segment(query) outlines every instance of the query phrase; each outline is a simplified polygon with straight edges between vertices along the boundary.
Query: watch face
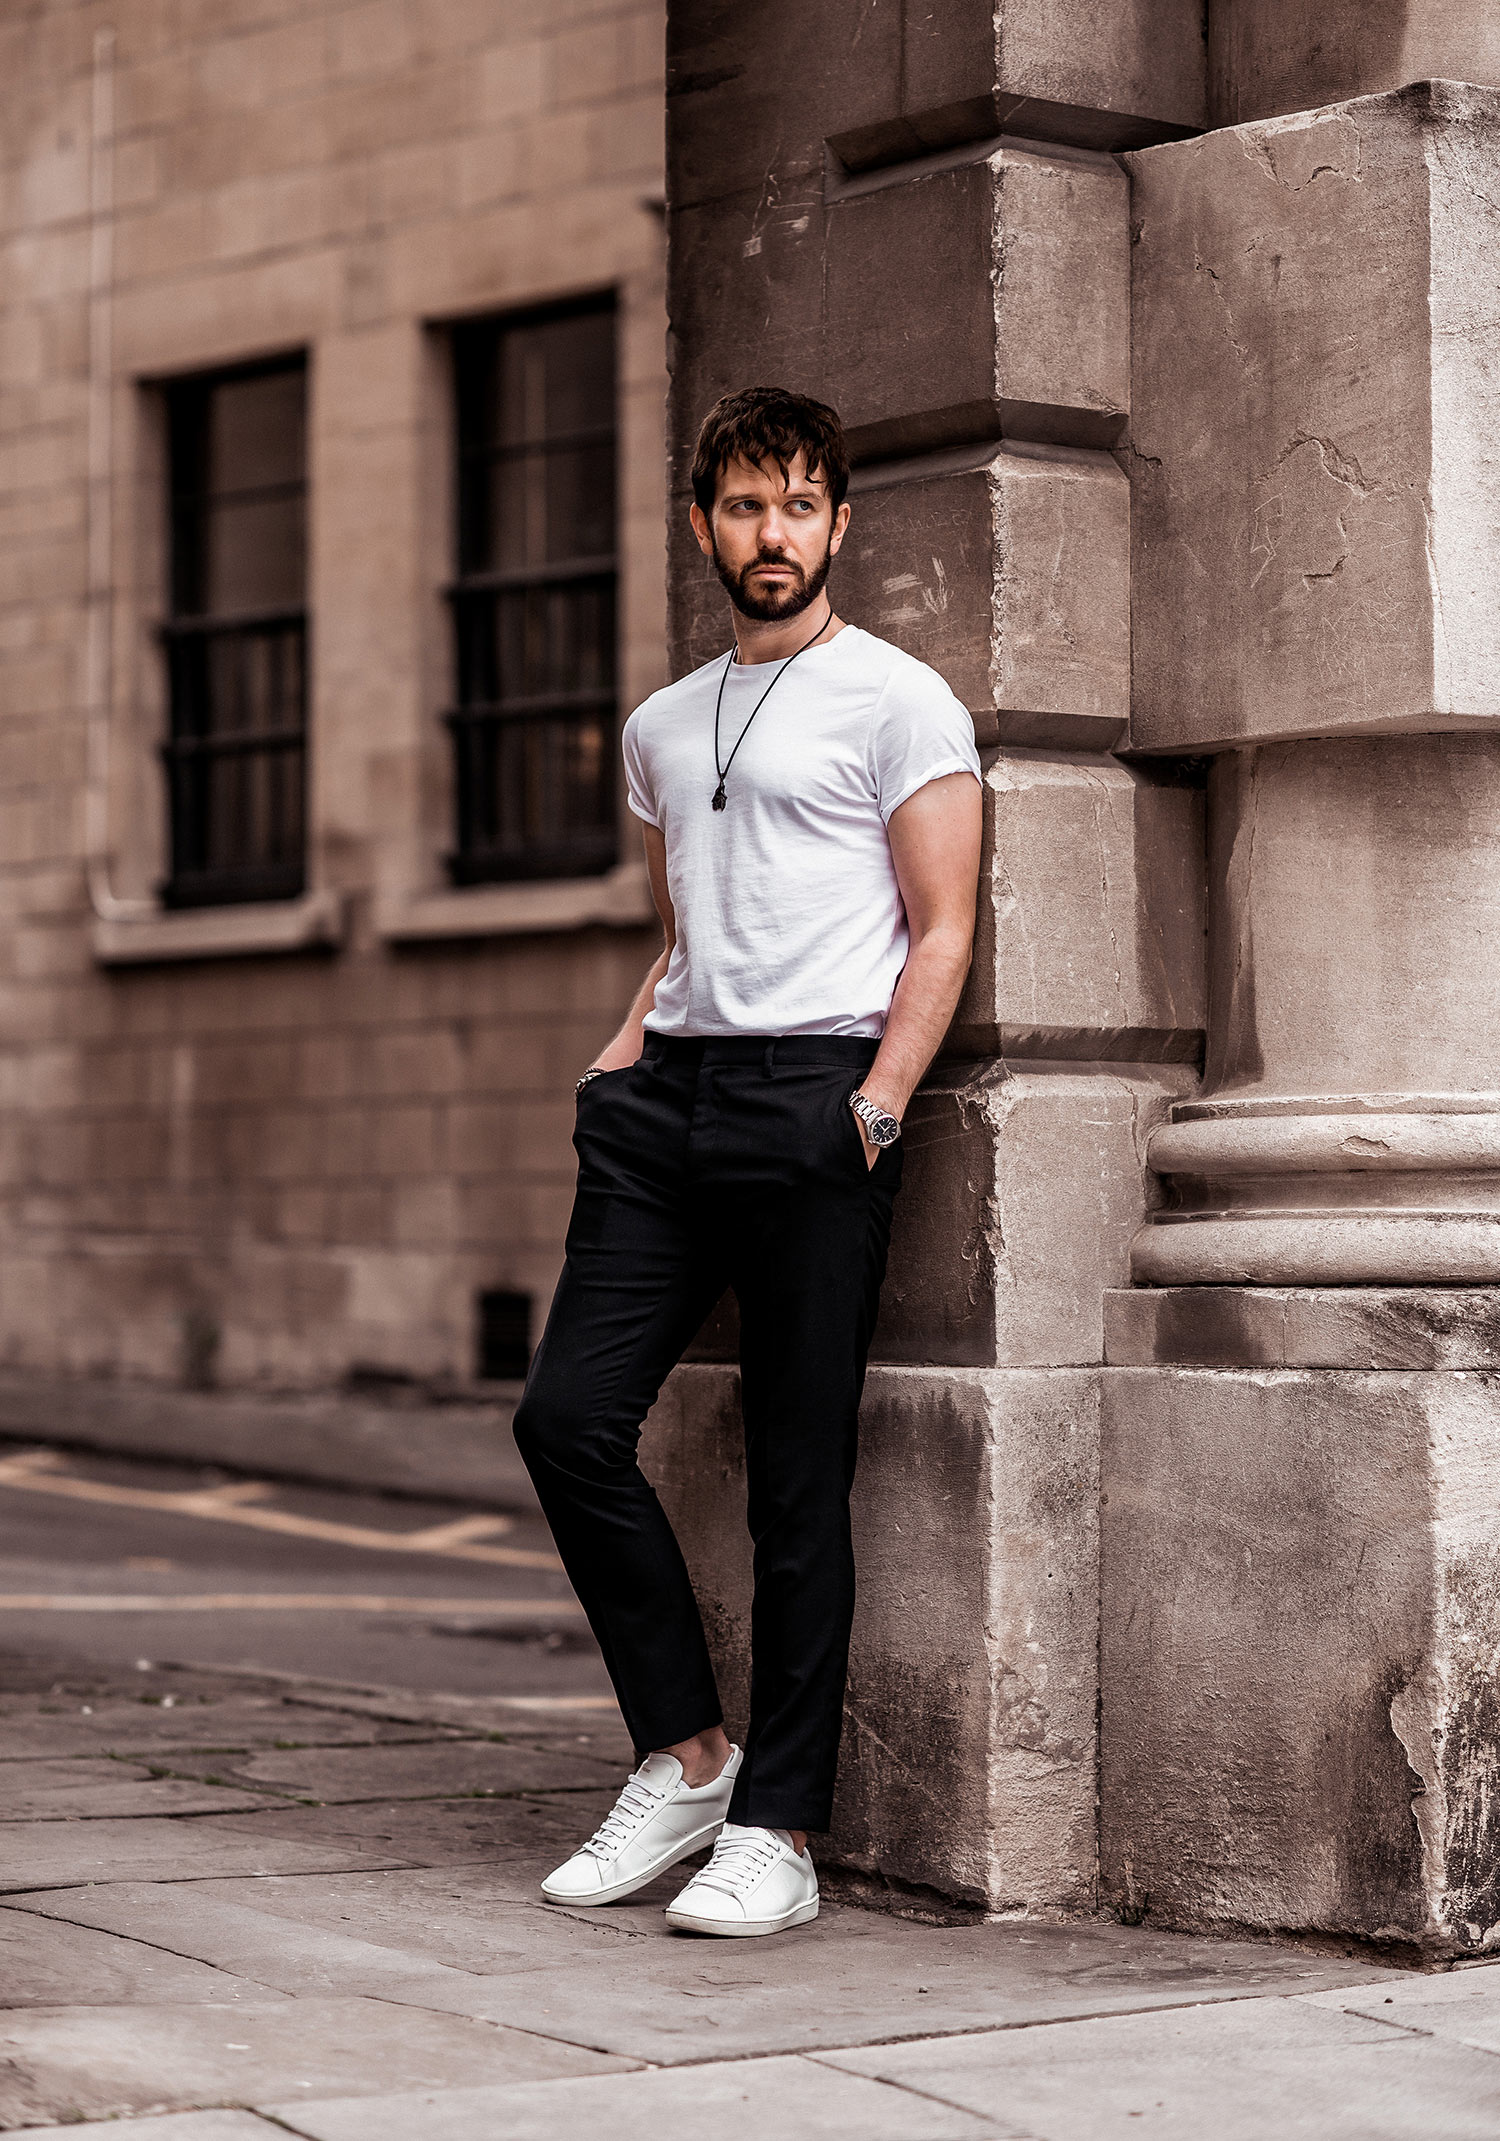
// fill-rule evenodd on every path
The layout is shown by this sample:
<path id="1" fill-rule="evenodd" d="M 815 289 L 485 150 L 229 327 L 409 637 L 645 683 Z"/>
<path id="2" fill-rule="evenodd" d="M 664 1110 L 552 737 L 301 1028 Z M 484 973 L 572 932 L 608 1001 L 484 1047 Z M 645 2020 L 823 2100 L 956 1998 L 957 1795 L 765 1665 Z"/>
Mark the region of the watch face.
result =
<path id="1" fill-rule="evenodd" d="M 882 1112 L 875 1116 L 868 1126 L 871 1142 L 882 1148 L 894 1143 L 900 1135 L 900 1125 L 896 1118 Z"/>

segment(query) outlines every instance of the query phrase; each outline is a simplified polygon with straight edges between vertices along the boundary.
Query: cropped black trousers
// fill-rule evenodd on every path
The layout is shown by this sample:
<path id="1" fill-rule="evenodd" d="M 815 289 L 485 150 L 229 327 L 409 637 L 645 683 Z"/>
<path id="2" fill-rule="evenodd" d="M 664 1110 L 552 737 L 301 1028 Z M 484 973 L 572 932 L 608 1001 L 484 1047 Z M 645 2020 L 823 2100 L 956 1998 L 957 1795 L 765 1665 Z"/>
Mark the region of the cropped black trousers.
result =
<path id="1" fill-rule="evenodd" d="M 599 1642 L 638 1752 L 676 1744 L 721 1722 L 719 1695 L 687 1569 L 666 1515 L 636 1460 L 641 1425 L 665 1377 L 727 1287 L 739 1304 L 749 1526 L 754 1556 L 750 1721 L 729 1818 L 742 1824 L 816 1830 L 828 1827 L 836 1771 L 855 1582 L 848 1504 L 857 1456 L 857 1415 L 902 1164 L 899 1142 L 868 1167 L 863 1139 L 846 1102 L 873 1061 L 877 1042 L 845 1037 L 691 1039 L 648 1035 L 638 1063 L 592 1079 L 580 1093 L 575 1134 L 579 1174 L 562 1275 L 514 1428 L 567 1571 Z"/>

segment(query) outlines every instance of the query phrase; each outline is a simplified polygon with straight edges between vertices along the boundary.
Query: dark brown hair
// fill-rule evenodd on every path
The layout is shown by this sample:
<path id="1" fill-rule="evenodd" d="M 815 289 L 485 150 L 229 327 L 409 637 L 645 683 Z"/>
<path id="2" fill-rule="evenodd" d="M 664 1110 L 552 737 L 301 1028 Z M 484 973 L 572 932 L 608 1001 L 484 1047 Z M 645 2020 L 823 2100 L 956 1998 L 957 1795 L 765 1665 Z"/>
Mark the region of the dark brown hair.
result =
<path id="1" fill-rule="evenodd" d="M 803 452 L 808 476 L 823 476 L 835 513 L 847 493 L 850 466 L 838 412 L 826 404 L 779 387 L 752 387 L 721 397 L 705 417 L 697 439 L 691 478 L 695 500 L 706 515 L 713 509 L 719 477 L 736 457 L 761 466 L 774 463 L 785 479 L 798 452 Z"/>

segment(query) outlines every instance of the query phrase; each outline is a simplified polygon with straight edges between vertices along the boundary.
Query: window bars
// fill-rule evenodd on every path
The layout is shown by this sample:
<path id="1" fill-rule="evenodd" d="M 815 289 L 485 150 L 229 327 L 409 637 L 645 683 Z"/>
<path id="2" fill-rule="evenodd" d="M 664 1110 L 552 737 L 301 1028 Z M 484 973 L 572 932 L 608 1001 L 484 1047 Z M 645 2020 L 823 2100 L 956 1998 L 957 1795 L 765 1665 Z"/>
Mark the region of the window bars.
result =
<path id="1" fill-rule="evenodd" d="M 307 652 L 306 581 L 306 386 L 304 361 L 298 358 L 178 381 L 166 388 L 170 474 L 171 606 L 162 630 L 168 678 L 169 734 L 161 749 L 168 789 L 170 864 L 161 895 L 167 907 L 202 906 L 295 897 L 305 885 Z"/>
<path id="2" fill-rule="evenodd" d="M 453 336 L 457 418 L 458 575 L 448 591 L 454 630 L 457 704 L 445 715 L 454 747 L 456 842 L 448 867 L 456 884 L 597 874 L 616 862 L 616 362 L 612 298 L 459 326 Z"/>

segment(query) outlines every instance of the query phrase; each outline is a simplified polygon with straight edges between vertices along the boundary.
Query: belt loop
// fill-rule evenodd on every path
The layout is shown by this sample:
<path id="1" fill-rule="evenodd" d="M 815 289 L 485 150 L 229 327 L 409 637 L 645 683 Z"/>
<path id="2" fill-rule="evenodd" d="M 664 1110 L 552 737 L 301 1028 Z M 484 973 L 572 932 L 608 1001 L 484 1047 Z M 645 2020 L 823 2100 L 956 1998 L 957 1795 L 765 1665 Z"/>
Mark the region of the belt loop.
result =
<path id="1" fill-rule="evenodd" d="M 768 1078 L 774 1076 L 776 1044 L 775 1037 L 768 1039 L 764 1053 L 763 1064 L 763 1073 Z"/>

